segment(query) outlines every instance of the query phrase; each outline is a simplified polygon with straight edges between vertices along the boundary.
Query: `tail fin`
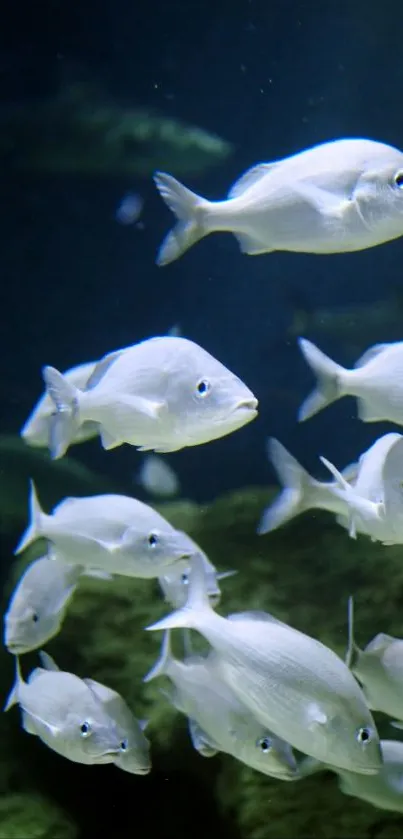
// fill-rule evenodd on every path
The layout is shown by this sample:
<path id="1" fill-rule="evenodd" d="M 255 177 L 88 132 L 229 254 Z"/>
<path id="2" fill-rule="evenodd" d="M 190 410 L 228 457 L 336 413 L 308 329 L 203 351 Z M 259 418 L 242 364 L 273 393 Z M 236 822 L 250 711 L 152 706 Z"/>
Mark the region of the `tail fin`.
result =
<path id="1" fill-rule="evenodd" d="M 22 553 L 27 547 L 41 537 L 42 533 L 42 518 L 44 514 L 42 510 L 38 499 L 34 483 L 31 479 L 30 484 L 29 509 L 29 524 L 15 550 L 15 555 Z"/>
<path id="2" fill-rule="evenodd" d="M 15 655 L 15 662 L 16 672 L 14 684 L 12 689 L 8 697 L 5 705 L 3 710 L 6 712 L 14 705 L 18 703 L 19 700 L 18 695 L 19 686 L 23 680 L 21 673 L 19 657 Z"/>
<path id="3" fill-rule="evenodd" d="M 301 407 L 298 414 L 298 421 L 303 421 L 311 417 L 322 409 L 338 399 L 342 395 L 340 392 L 340 375 L 343 371 L 342 367 L 327 356 L 312 343 L 306 339 L 300 338 L 298 342 L 303 355 L 308 364 L 317 378 L 317 388 L 306 398 Z"/>
<path id="4" fill-rule="evenodd" d="M 178 220 L 175 226 L 168 234 L 162 243 L 157 256 L 157 264 L 161 266 L 169 264 L 178 258 L 207 234 L 202 225 L 201 212 L 202 208 L 207 206 L 208 202 L 187 188 L 173 177 L 165 173 L 157 172 L 154 177 L 154 181 L 161 196 L 169 208 L 176 216 Z"/>
<path id="5" fill-rule="evenodd" d="M 268 442 L 267 449 L 268 455 L 277 473 L 283 489 L 276 499 L 263 513 L 257 532 L 261 535 L 273 531 L 291 519 L 310 508 L 309 492 L 312 482 L 312 478 L 308 473 L 277 439 L 271 438 Z"/>
<path id="6" fill-rule="evenodd" d="M 198 629 L 201 616 L 213 616 L 219 621 L 219 617 L 214 611 L 211 605 L 206 587 L 205 566 L 201 553 L 194 555 L 191 559 L 191 569 L 189 577 L 188 596 L 185 606 L 173 612 L 165 618 L 145 628 L 148 630 L 165 630 L 177 628 L 191 628 Z"/>
<path id="7" fill-rule="evenodd" d="M 52 415 L 49 434 L 49 449 L 53 459 L 59 459 L 65 454 L 78 428 L 78 389 L 73 385 L 55 368 L 46 365 L 42 372 L 48 394 L 55 406 L 57 412 Z"/>
<path id="8" fill-rule="evenodd" d="M 170 630 L 166 630 L 164 634 L 163 640 L 161 648 L 160 657 L 148 673 L 143 679 L 143 683 L 147 683 L 160 676 L 164 675 L 168 675 L 169 668 L 169 664 L 172 659 L 172 652 L 171 645 Z"/>

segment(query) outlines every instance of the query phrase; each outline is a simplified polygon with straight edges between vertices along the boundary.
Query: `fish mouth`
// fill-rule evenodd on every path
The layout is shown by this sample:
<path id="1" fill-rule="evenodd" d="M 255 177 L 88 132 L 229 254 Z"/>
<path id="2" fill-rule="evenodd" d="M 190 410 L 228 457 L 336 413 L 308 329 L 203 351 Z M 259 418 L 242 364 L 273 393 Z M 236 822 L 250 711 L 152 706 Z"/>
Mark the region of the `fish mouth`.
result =
<path id="1" fill-rule="evenodd" d="M 258 400 L 254 397 L 249 399 L 240 401 L 237 406 L 237 410 L 241 408 L 243 408 L 249 410 L 257 410 L 258 406 Z"/>

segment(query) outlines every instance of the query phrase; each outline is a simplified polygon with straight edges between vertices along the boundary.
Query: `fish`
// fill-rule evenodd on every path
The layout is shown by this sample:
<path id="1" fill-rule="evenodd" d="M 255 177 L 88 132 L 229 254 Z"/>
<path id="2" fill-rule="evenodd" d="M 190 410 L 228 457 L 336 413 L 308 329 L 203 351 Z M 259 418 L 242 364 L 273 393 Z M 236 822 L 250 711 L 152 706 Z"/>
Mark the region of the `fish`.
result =
<path id="1" fill-rule="evenodd" d="M 212 608 L 205 590 L 203 561 L 199 554 L 192 559 L 188 598 L 185 606 L 146 628 L 150 631 L 183 628 L 195 629 L 209 642 L 219 658 L 220 675 L 256 719 L 293 747 L 322 761 L 331 759 L 334 765 L 366 774 L 377 773 L 381 765 L 379 738 L 374 721 L 358 683 L 344 662 L 330 649 L 320 642 L 267 614 L 241 613 L 225 618 L 217 614 Z"/>
<path id="2" fill-rule="evenodd" d="M 348 527 L 350 536 L 356 538 L 358 532 L 364 533 L 370 537 L 372 541 L 381 541 L 384 545 L 403 544 L 403 435 L 393 433 L 379 438 L 365 454 L 360 465 L 359 476 L 354 487 L 348 484 L 333 464 L 324 458 L 320 458 L 339 484 L 339 493 L 348 506 L 348 516 L 338 516 L 338 522 Z"/>
<path id="3" fill-rule="evenodd" d="M 267 442 L 267 453 L 283 487 L 282 493 L 263 511 L 257 531 L 260 535 L 271 532 L 302 513 L 312 509 L 327 510 L 335 514 L 337 523 L 348 529 L 351 510 L 344 494 L 340 492 L 340 482 L 337 478 L 332 482 L 319 481 L 312 477 L 279 441 L 272 438 Z M 365 452 L 361 454 L 357 462 L 349 464 L 341 473 L 341 477 L 354 488 L 355 494 L 374 502 L 383 501 L 383 484 L 382 469 L 389 450 L 397 440 L 401 439 L 401 434 L 389 433 L 382 436 Z M 366 532 L 359 520 L 355 523 L 358 531 Z"/>
<path id="4" fill-rule="evenodd" d="M 231 188 L 226 199 L 213 202 L 196 194 L 165 172 L 157 171 L 154 180 L 161 197 L 179 221 L 162 243 L 157 258 L 157 265 L 166 265 L 177 259 L 198 241 L 213 232 L 226 231 L 234 234 L 243 253 L 253 255 L 282 251 L 324 254 L 358 251 L 376 246 L 399 237 L 403 234 L 403 152 L 386 144 L 367 139 L 343 138 L 315 146 L 281 160 L 256 165 L 247 171 Z"/>
<path id="5" fill-rule="evenodd" d="M 42 447 L 48 448 L 49 444 L 49 436 L 51 421 L 55 408 L 50 396 L 45 392 L 35 406 L 20 432 L 21 436 L 29 446 Z M 68 382 L 81 390 L 85 390 L 88 382 L 93 373 L 96 366 L 97 362 L 89 362 L 87 363 L 78 365 L 64 372 L 63 375 Z M 76 443 L 83 442 L 97 436 L 99 429 L 98 423 L 88 422 L 83 424 L 78 428 L 72 443 Z"/>
<path id="6" fill-rule="evenodd" d="M 140 195 L 136 193 L 128 192 L 120 201 L 115 213 L 115 218 L 121 225 L 131 225 L 136 223 L 140 218 L 143 210 L 144 202 Z"/>
<path id="7" fill-rule="evenodd" d="M 27 682 L 23 680 L 18 656 L 15 656 L 16 676 L 15 683 L 7 700 L 4 710 L 8 711 L 14 704 L 20 705 L 22 726 L 27 733 L 37 736 L 47 746 L 62 756 L 74 762 L 90 765 L 113 763 L 121 752 L 120 732 L 104 709 L 103 705 L 92 689 L 80 678 L 70 672 L 49 670 L 42 667 L 35 668 L 31 673 Z"/>
<path id="8" fill-rule="evenodd" d="M 99 422 L 101 441 L 104 449 L 110 450 L 126 442 L 140 450 L 161 453 L 177 451 L 187 446 L 196 446 L 224 436 L 240 428 L 257 416 L 257 399 L 241 380 L 200 346 L 184 337 L 164 336 L 151 338 L 127 348 L 112 359 L 107 355 L 100 362 L 94 372 L 96 383 L 84 392 L 72 385 L 54 367 L 45 367 L 43 373 L 46 387 L 56 409 L 52 434 L 51 454 L 54 459 L 62 458 L 81 423 L 90 420 Z"/>
<path id="9" fill-rule="evenodd" d="M 337 400 L 345 396 L 356 396 L 359 419 L 365 422 L 376 422 L 384 420 L 403 426 L 403 342 L 379 344 L 368 349 L 355 364 L 354 369 L 347 369 L 332 360 L 307 339 L 300 338 L 298 343 L 304 357 L 317 379 L 317 387 L 304 401 L 298 413 L 298 421 L 304 421 Z"/>
<path id="10" fill-rule="evenodd" d="M 101 495 L 84 498 L 66 498 L 55 507 L 50 515 L 44 513 L 40 506 L 35 486 L 31 482 L 30 499 L 30 522 L 16 549 L 16 554 L 21 553 L 39 538 L 47 539 L 58 556 L 68 563 L 103 570 L 108 573 L 141 578 L 155 578 L 161 575 L 166 567 L 179 560 L 188 559 L 193 549 L 188 537 L 175 529 L 159 514 L 147 505 L 133 498 L 121 495 Z"/>
<path id="11" fill-rule="evenodd" d="M 350 596 L 348 604 L 348 613 L 349 635 L 346 663 L 361 684 L 368 706 L 371 710 L 380 711 L 389 716 L 398 720 L 403 720 L 403 640 L 391 636 L 383 633 L 378 633 L 362 651 L 356 644 L 354 638 L 354 608 L 353 597 Z"/>
<path id="12" fill-rule="evenodd" d="M 311 509 L 323 509 L 338 514 L 345 514 L 348 510 L 348 505 L 337 490 L 339 485 L 337 481 L 331 482 L 321 482 L 311 476 L 285 448 L 276 438 L 270 438 L 267 443 L 267 453 L 283 487 L 276 499 L 263 511 L 257 530 L 257 534 L 262 535 L 273 531 L 297 516 Z M 341 473 L 347 481 L 353 481 L 357 474 L 358 464 L 352 464 Z"/>
<path id="13" fill-rule="evenodd" d="M 121 103 L 107 96 L 94 85 L 74 83 L 64 85 L 56 96 L 28 101 L 1 109 L 0 115 L 0 160 L 9 170 L 75 176 L 84 175 L 101 178 L 112 176 L 135 176 L 147 179 L 157 167 L 166 166 L 179 176 L 201 174 L 229 157 L 233 150 L 233 144 L 214 133 L 190 124 L 167 114 L 131 104 Z"/>
<path id="14" fill-rule="evenodd" d="M 42 646 L 60 631 L 69 603 L 77 587 L 83 568 L 78 565 L 70 565 L 57 559 L 52 561 L 45 555 L 30 564 L 19 581 L 9 603 L 4 619 L 4 643 L 8 650 L 15 655 L 21 655 L 38 648 Z"/>
<path id="15" fill-rule="evenodd" d="M 170 634 L 169 629 L 164 636 L 160 658 L 143 681 L 148 682 L 157 677 L 166 676 L 170 679 L 173 689 L 168 695 L 175 708 L 189 718 L 189 731 L 194 748 L 204 757 L 211 757 L 220 752 L 227 753 L 254 769 L 270 776 L 292 781 L 297 775 L 297 763 L 290 747 L 259 723 L 220 677 L 219 667 L 216 669 L 214 656 L 188 656 L 183 662 L 173 656 L 170 643 Z"/>
<path id="16" fill-rule="evenodd" d="M 324 765 L 310 758 L 300 764 L 299 770 L 302 778 L 317 771 L 329 770 L 337 773 L 339 789 L 345 794 L 362 800 L 380 809 L 396 812 L 403 812 L 403 742 L 394 740 L 382 739 L 380 743 L 382 755 L 382 765 L 380 770 L 376 775 L 366 776 L 344 770 L 337 769 L 330 765 Z"/>
<path id="17" fill-rule="evenodd" d="M 159 585 L 164 597 L 165 601 L 175 608 L 179 608 L 185 605 L 186 602 L 191 565 L 188 561 L 179 562 L 167 569 L 158 579 Z M 218 582 L 232 576 L 238 572 L 234 570 L 219 572 L 207 556 L 193 540 L 190 540 L 193 546 L 194 553 L 199 553 L 203 559 L 206 591 L 212 605 L 215 607 L 219 605 L 221 598 L 221 592 Z"/>
<path id="18" fill-rule="evenodd" d="M 142 465 L 137 477 L 137 481 L 148 494 L 154 497 L 161 498 L 170 498 L 178 495 L 180 491 L 180 482 L 178 476 L 171 466 L 161 456 L 150 454 L 145 457 Z"/>
<path id="19" fill-rule="evenodd" d="M 45 391 L 36 404 L 21 430 L 20 435 L 28 445 L 35 447 L 42 447 L 49 448 L 51 444 L 52 419 L 55 409 L 53 401 Z M 100 379 L 108 366 L 124 349 L 119 349 L 108 354 L 107 361 L 104 360 L 102 365 L 97 361 L 87 362 L 68 369 L 62 374 L 67 381 L 80 390 L 94 387 Z M 97 436 L 100 431 L 99 424 L 88 420 L 78 427 L 75 435 L 71 442 L 75 443 L 84 442 Z M 167 335 L 180 335 L 180 326 L 176 324 L 168 330 Z"/>
<path id="20" fill-rule="evenodd" d="M 143 732 L 147 725 L 146 721 L 137 720 L 120 694 L 114 690 L 93 679 L 86 678 L 82 680 L 97 697 L 118 731 L 121 740 L 119 753 L 113 762 L 117 767 L 132 774 L 143 775 L 147 774 L 151 771 L 150 744 Z M 41 651 L 40 657 L 43 668 L 49 671 L 60 672 L 59 668 L 53 658 L 48 654 Z"/>

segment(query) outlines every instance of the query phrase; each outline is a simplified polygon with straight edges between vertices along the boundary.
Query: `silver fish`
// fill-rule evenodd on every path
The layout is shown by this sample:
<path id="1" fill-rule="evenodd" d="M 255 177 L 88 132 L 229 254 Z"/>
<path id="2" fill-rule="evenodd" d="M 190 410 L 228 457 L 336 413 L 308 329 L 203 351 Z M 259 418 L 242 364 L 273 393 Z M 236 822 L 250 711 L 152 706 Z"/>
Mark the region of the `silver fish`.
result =
<path id="1" fill-rule="evenodd" d="M 73 674 L 67 672 L 49 670 L 39 667 L 32 672 L 27 682 L 23 681 L 18 657 L 16 657 L 16 680 L 5 707 L 6 711 L 18 702 L 21 709 L 23 728 L 29 733 L 37 736 L 52 750 L 72 761 L 85 764 L 101 764 L 114 762 L 121 752 L 120 733 L 107 713 L 98 697 L 84 681 Z"/>
<path id="2" fill-rule="evenodd" d="M 380 766 L 379 739 L 372 716 L 367 707 L 364 696 L 356 681 L 342 660 L 322 643 L 268 615 L 246 613 L 223 618 L 212 609 L 204 588 L 203 562 L 200 556 L 193 557 L 188 599 L 184 607 L 146 629 L 163 630 L 179 627 L 195 629 L 203 635 L 219 656 L 221 675 L 240 700 L 260 722 L 292 746 L 321 760 L 331 757 L 334 765 L 365 773 L 377 772 Z"/>
<path id="3" fill-rule="evenodd" d="M 332 360 L 308 340 L 301 338 L 298 343 L 304 357 L 317 379 L 317 388 L 309 395 L 300 408 L 298 416 L 299 421 L 303 421 L 311 417 L 323 408 L 340 398 L 347 396 L 356 396 L 358 404 L 358 417 L 365 422 L 374 422 L 386 420 L 403 426 L 403 342 L 376 345 L 367 350 L 356 363 L 353 369 L 346 369 Z"/>
<path id="4" fill-rule="evenodd" d="M 28 566 L 11 597 L 7 611 L 4 617 L 4 644 L 12 654 L 20 655 L 40 647 L 59 632 L 70 600 L 75 592 L 82 569 L 79 565 L 70 565 L 57 559 L 52 561 L 46 556 L 34 561 Z"/>
<path id="5" fill-rule="evenodd" d="M 366 454 L 362 467 L 362 480 L 353 487 L 347 484 L 343 477 L 331 463 L 322 457 L 321 459 L 339 484 L 339 493 L 349 506 L 348 523 L 350 536 L 356 538 L 357 532 L 365 533 L 374 541 L 379 541 L 386 545 L 403 544 L 403 492 L 402 487 L 403 465 L 403 436 L 394 434 L 390 434 L 378 440 Z"/>
<path id="6" fill-rule="evenodd" d="M 264 510 L 257 531 L 261 535 L 272 531 L 299 515 L 311 509 L 323 509 L 338 514 L 345 514 L 348 509 L 347 502 L 339 495 L 337 481 L 325 483 L 313 478 L 285 448 L 278 440 L 270 438 L 267 447 L 268 455 L 283 487 L 282 491 L 272 504 Z M 343 476 L 348 482 L 353 481 L 357 474 L 357 464 L 353 464 L 343 471 Z"/>
<path id="7" fill-rule="evenodd" d="M 154 179 L 162 198 L 179 220 L 162 244 L 157 258 L 158 265 L 166 265 L 179 257 L 191 246 L 210 233 L 220 231 L 232 232 L 236 237 L 242 252 L 253 256 L 278 250 L 321 254 L 357 251 L 375 246 L 403 235 L 403 152 L 385 144 L 366 139 L 346 138 L 322 144 L 275 162 L 259 164 L 246 172 L 233 186 L 225 200 L 213 202 L 201 197 L 164 172 L 157 172 Z"/>
<path id="8" fill-rule="evenodd" d="M 191 567 L 190 563 L 185 561 L 176 563 L 165 571 L 164 574 L 159 577 L 158 581 L 166 602 L 175 608 L 179 608 L 185 605 L 186 601 Z M 211 603 L 214 607 L 218 606 L 221 599 L 221 592 L 218 582 L 232 576 L 238 572 L 232 570 L 219 573 L 213 564 L 195 542 L 188 537 L 193 547 L 195 553 L 200 553 L 203 559 L 206 591 Z"/>
<path id="9" fill-rule="evenodd" d="M 51 419 L 55 409 L 54 404 L 46 392 L 44 393 L 35 406 L 20 432 L 24 440 L 31 446 L 45 447 L 49 447 L 49 436 L 51 425 Z M 88 382 L 95 369 L 97 362 L 90 362 L 73 367 L 66 371 L 63 375 L 67 381 L 81 390 L 85 390 Z M 77 430 L 72 443 L 76 443 L 83 442 L 98 435 L 98 423 L 88 422 L 82 424 Z"/>
<path id="10" fill-rule="evenodd" d="M 171 695 L 171 700 L 175 707 L 189 718 L 189 729 L 194 747 L 204 756 L 212 756 L 218 752 L 225 752 L 255 769 L 268 775 L 288 780 L 295 779 L 297 772 L 297 765 L 290 747 L 259 723 L 220 677 L 220 669 L 216 665 L 214 656 L 189 656 L 183 662 L 173 657 L 170 645 L 170 635 L 168 630 L 164 637 L 160 658 L 144 680 L 146 682 L 163 675 L 167 676 L 175 687 Z"/>
<path id="11" fill-rule="evenodd" d="M 369 644 L 362 651 L 356 644 L 354 638 L 353 598 L 349 597 L 349 640 L 346 658 L 346 663 L 360 682 L 369 708 L 382 712 L 399 720 L 403 720 L 403 640 L 381 633 L 377 634 Z"/>
<path id="12" fill-rule="evenodd" d="M 257 414 L 257 401 L 253 394 L 237 377 L 197 344 L 182 337 L 165 336 L 149 339 L 126 349 L 110 362 L 108 355 L 101 361 L 93 374 L 99 377 L 96 385 L 83 392 L 69 383 L 54 367 L 44 367 L 44 377 L 48 392 L 56 407 L 52 436 L 51 453 L 54 458 L 62 457 L 78 429 L 84 421 L 95 421 L 101 425 L 101 441 L 104 449 L 112 449 L 126 442 L 143 451 L 169 452 L 204 443 L 223 437 L 254 419 Z"/>
<path id="13" fill-rule="evenodd" d="M 83 679 L 83 681 L 98 698 L 119 733 L 120 745 L 120 752 L 113 762 L 119 768 L 132 774 L 137 774 L 141 775 L 148 774 L 151 768 L 150 751 L 150 744 L 143 732 L 147 723 L 136 719 L 119 693 L 97 681 L 90 679 Z M 41 651 L 40 656 L 43 668 L 49 671 L 60 672 L 59 668 L 51 656 Z"/>
<path id="14" fill-rule="evenodd" d="M 153 454 L 149 454 L 144 459 L 143 463 L 136 479 L 137 481 L 150 496 L 158 498 L 170 498 L 179 494 L 180 490 L 180 482 L 176 473 L 170 465 L 160 456 Z"/>
<path id="15" fill-rule="evenodd" d="M 31 482 L 30 507 L 30 522 L 15 552 L 20 553 L 41 536 L 49 541 L 59 557 L 70 563 L 103 570 L 108 573 L 143 578 L 156 578 L 170 565 L 179 560 L 190 558 L 192 548 L 187 536 L 174 529 L 163 517 L 147 505 L 133 498 L 121 495 L 102 495 L 85 498 L 68 498 L 59 503 L 50 515 L 44 513 L 40 506 L 33 482 Z"/>
<path id="16" fill-rule="evenodd" d="M 325 765 L 311 758 L 301 761 L 300 769 L 301 778 L 316 772 L 326 770 L 336 772 L 340 789 L 344 794 L 358 798 L 380 809 L 403 813 L 403 742 L 391 740 L 381 740 L 382 766 L 377 775 L 369 776 L 338 769 L 330 765 Z"/>

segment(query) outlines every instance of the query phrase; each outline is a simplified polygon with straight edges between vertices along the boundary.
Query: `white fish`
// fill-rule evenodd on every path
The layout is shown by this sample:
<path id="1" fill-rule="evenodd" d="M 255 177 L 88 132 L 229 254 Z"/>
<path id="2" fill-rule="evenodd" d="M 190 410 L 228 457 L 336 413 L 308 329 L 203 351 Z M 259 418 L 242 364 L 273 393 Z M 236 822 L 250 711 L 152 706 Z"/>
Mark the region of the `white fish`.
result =
<path id="1" fill-rule="evenodd" d="M 228 619 L 219 616 L 212 608 L 204 588 L 204 570 L 202 558 L 197 555 L 193 558 L 188 597 L 186 606 L 146 629 L 164 630 L 178 627 L 195 629 L 202 634 L 215 650 L 220 660 L 220 674 L 241 701 L 260 722 L 293 747 L 320 760 L 332 761 L 333 765 L 365 773 L 377 772 L 381 766 L 378 734 L 371 714 L 367 707 L 364 696 L 355 679 L 344 663 L 334 652 L 318 641 L 267 615 L 246 613 L 232 616 Z"/>
<path id="2" fill-rule="evenodd" d="M 166 602 L 175 608 L 179 608 L 185 605 L 187 597 L 191 563 L 185 562 L 178 562 L 169 568 L 159 577 L 158 581 Z M 221 599 L 221 591 L 218 584 L 220 580 L 225 579 L 238 573 L 234 570 L 222 572 L 218 572 L 213 564 L 206 555 L 194 541 L 190 540 L 194 548 L 194 553 L 199 553 L 203 560 L 206 591 L 211 603 L 214 607 L 218 606 Z M 191 538 L 187 536 L 188 541 Z"/>
<path id="3" fill-rule="evenodd" d="M 44 377 L 47 388 L 56 408 L 51 437 L 51 451 L 53 458 L 61 457 L 66 451 L 78 428 L 86 421 L 98 422 L 101 426 L 101 441 L 104 449 L 111 449 L 126 442 L 143 451 L 169 452 L 204 443 L 223 437 L 254 419 L 257 414 L 257 400 L 243 382 L 197 344 L 182 337 L 164 336 L 146 340 L 128 348 L 111 361 L 108 356 L 101 360 L 94 374 L 98 379 L 97 384 L 84 392 L 70 384 L 54 367 L 44 367 Z"/>
<path id="4" fill-rule="evenodd" d="M 330 765 L 324 765 L 310 758 L 301 762 L 300 770 L 302 777 L 317 771 L 330 770 L 337 773 L 339 788 L 344 794 L 358 798 L 380 809 L 403 813 L 403 742 L 391 740 L 381 740 L 382 765 L 378 774 L 371 776 L 366 776 L 344 770 L 337 769 Z"/>
<path id="5" fill-rule="evenodd" d="M 201 197 L 184 186 L 171 176 L 161 172 L 156 173 L 154 180 L 162 198 L 179 220 L 162 244 L 157 261 L 159 265 L 165 265 L 180 257 L 188 248 L 210 233 L 220 231 L 230 232 L 235 235 L 243 252 L 252 256 L 278 250 L 322 254 L 363 250 L 399 237 L 403 234 L 403 152 L 388 145 L 370 140 L 348 138 L 322 144 L 275 162 L 259 164 L 250 169 L 234 184 L 225 200 L 213 202 Z"/>
<path id="6" fill-rule="evenodd" d="M 75 592 L 82 569 L 79 565 L 70 565 L 57 559 L 52 561 L 46 556 L 33 561 L 26 569 L 11 598 L 4 619 L 4 644 L 12 654 L 20 655 L 40 647 L 59 632 L 70 600 Z"/>
<path id="7" fill-rule="evenodd" d="M 52 414 L 54 414 L 55 409 L 53 401 L 45 392 L 36 405 L 28 418 L 21 431 L 21 435 L 30 446 L 45 447 L 49 447 L 49 436 Z M 66 380 L 74 386 L 82 390 L 86 389 L 87 383 L 93 373 L 96 366 L 97 362 L 89 362 L 72 368 L 66 371 L 63 375 Z M 98 423 L 86 422 L 81 425 L 77 430 L 71 442 L 76 443 L 83 442 L 98 435 Z"/>
<path id="8" fill-rule="evenodd" d="M 386 545 L 403 544 L 403 436 L 396 434 L 389 434 L 379 439 L 365 454 L 360 465 L 359 476 L 354 487 L 348 485 L 332 463 L 321 457 L 321 459 L 339 483 L 341 497 L 345 499 L 349 510 L 348 517 L 343 516 L 339 517 L 340 523 L 345 524 L 347 518 L 350 536 L 356 537 L 357 532 L 365 533 L 374 541 L 379 541 Z"/>
<path id="9" fill-rule="evenodd" d="M 257 531 L 261 535 L 272 531 L 299 515 L 311 509 L 322 509 L 338 514 L 345 514 L 348 509 L 348 505 L 337 490 L 340 485 L 336 482 L 322 482 L 313 478 L 285 448 L 278 440 L 270 438 L 267 447 L 268 455 L 283 487 L 281 493 L 263 512 Z M 353 464 L 343 471 L 343 477 L 348 481 L 353 481 L 357 473 L 357 464 Z"/>
<path id="10" fill-rule="evenodd" d="M 353 615 L 353 598 L 349 597 L 349 639 L 346 662 L 362 686 L 369 707 L 373 710 L 380 711 L 389 716 L 395 717 L 399 720 L 403 720 L 403 640 L 381 633 L 375 636 L 371 642 L 362 650 L 356 645 L 354 638 Z"/>
<path id="11" fill-rule="evenodd" d="M 340 398 L 347 396 L 356 396 L 358 404 L 358 417 L 365 422 L 374 422 L 386 420 L 403 426 L 403 342 L 376 345 L 369 349 L 356 363 L 354 369 L 346 369 L 332 360 L 308 340 L 301 338 L 299 342 L 300 349 L 317 379 L 317 388 L 309 395 L 300 408 L 298 416 L 299 421 L 303 421 L 311 417 L 323 408 Z"/>
<path id="12" fill-rule="evenodd" d="M 101 764 L 114 762 L 121 752 L 120 733 L 95 693 L 83 680 L 68 672 L 48 670 L 40 666 L 32 672 L 27 683 L 22 679 L 18 657 L 16 657 L 16 680 L 5 707 L 6 711 L 18 702 L 21 709 L 23 728 L 29 733 L 37 736 L 54 751 L 72 761 L 85 764 Z"/>
<path id="13" fill-rule="evenodd" d="M 159 514 L 150 507 L 135 499 L 120 495 L 100 495 L 83 498 L 66 498 L 56 506 L 50 515 L 44 513 L 40 507 L 33 482 L 31 482 L 30 507 L 30 522 L 15 552 L 20 553 L 40 537 L 48 540 L 59 557 L 67 562 L 103 570 L 108 573 L 143 578 L 156 578 L 170 565 L 179 560 L 188 559 L 193 549 L 188 537 L 175 529 Z"/>
<path id="14" fill-rule="evenodd" d="M 129 225 L 134 224 L 139 220 L 143 210 L 144 201 L 140 195 L 129 191 L 120 201 L 115 213 L 115 217 L 118 222 L 123 225 Z"/>
<path id="15" fill-rule="evenodd" d="M 141 468 L 137 477 L 138 482 L 148 494 L 154 497 L 169 498 L 178 495 L 180 491 L 180 482 L 176 473 L 170 465 L 158 455 L 150 454 L 145 457 Z"/>
<path id="16" fill-rule="evenodd" d="M 84 683 L 93 691 L 100 701 L 119 734 L 120 750 L 118 755 L 113 762 L 117 767 L 133 774 L 143 775 L 148 774 L 151 768 L 150 751 L 150 744 L 143 732 L 146 726 L 146 722 L 137 720 L 120 694 L 112 689 L 92 679 L 83 679 Z M 41 652 L 40 656 L 42 665 L 44 669 L 56 672 L 60 671 L 54 660 L 47 653 Z"/>
<path id="17" fill-rule="evenodd" d="M 288 745 L 259 723 L 220 677 L 219 667 L 215 666 L 215 656 L 189 656 L 184 662 L 173 657 L 170 645 L 169 631 L 165 633 L 160 659 L 144 679 L 145 683 L 159 676 L 167 676 L 175 688 L 169 697 L 175 707 L 189 718 L 189 730 L 194 747 L 204 756 L 210 757 L 219 752 L 227 753 L 251 767 L 265 774 L 291 781 L 297 777 L 297 765 L 291 749 Z"/>

